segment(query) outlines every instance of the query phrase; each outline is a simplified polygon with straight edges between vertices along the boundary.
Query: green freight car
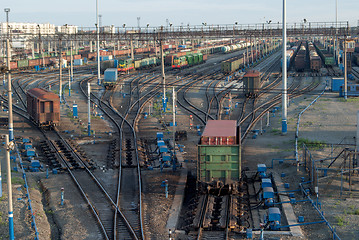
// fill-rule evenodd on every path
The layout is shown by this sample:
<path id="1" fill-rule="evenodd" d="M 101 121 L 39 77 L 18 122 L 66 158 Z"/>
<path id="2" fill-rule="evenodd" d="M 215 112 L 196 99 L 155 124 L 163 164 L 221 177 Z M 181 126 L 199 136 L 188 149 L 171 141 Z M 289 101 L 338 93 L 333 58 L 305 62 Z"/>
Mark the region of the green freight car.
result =
<path id="1" fill-rule="evenodd" d="M 198 148 L 197 177 L 200 189 L 207 189 L 207 185 L 217 185 L 216 183 L 220 182 L 226 185 L 232 185 L 239 182 L 241 175 L 241 152 L 240 133 L 236 120 L 209 120 L 202 135 Z"/>
<path id="2" fill-rule="evenodd" d="M 234 57 L 236 58 L 232 58 L 225 61 L 222 61 L 221 65 L 221 69 L 222 73 L 227 74 L 233 73 L 233 72 L 238 70 L 239 69 L 243 67 L 243 57 L 237 58 L 239 57 Z"/>
<path id="3" fill-rule="evenodd" d="M 334 66 L 335 64 L 335 60 L 332 54 L 324 48 L 323 47 L 319 42 L 316 42 L 314 45 L 316 49 L 318 54 L 321 58 L 325 66 Z"/>
<path id="4" fill-rule="evenodd" d="M 18 66 L 18 68 L 27 68 L 29 65 L 29 61 L 27 60 L 18 60 L 18 64 L 17 62 Z"/>

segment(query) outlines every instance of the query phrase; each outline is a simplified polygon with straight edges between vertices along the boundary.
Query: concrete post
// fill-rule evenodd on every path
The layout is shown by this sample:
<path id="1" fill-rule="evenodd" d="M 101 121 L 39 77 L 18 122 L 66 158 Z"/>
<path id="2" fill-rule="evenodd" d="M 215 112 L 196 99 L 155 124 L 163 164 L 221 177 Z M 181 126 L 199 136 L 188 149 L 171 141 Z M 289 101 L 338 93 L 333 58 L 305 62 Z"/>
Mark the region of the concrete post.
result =
<path id="1" fill-rule="evenodd" d="M 347 100 L 347 54 L 346 45 L 347 47 L 346 37 L 344 39 L 344 99 Z"/>
<path id="2" fill-rule="evenodd" d="M 8 111 L 9 109 L 8 118 L 9 118 L 8 121 L 9 137 L 10 141 L 13 141 L 14 139 L 13 126 L 13 119 L 12 100 L 12 91 L 11 76 L 10 69 L 11 71 L 10 62 L 10 43 L 8 38 L 7 41 L 7 62 L 8 72 L 9 70 L 7 77 L 8 75 Z"/>
<path id="3" fill-rule="evenodd" d="M 166 98 L 166 94 L 165 79 L 164 62 L 163 46 L 162 41 L 163 40 L 160 40 L 160 44 L 161 60 L 161 69 L 163 84 L 163 111 L 166 112 L 167 103 L 166 100 L 167 100 Z"/>
<path id="4" fill-rule="evenodd" d="M 64 204 L 64 188 L 61 188 L 61 206 L 65 205 Z"/>
<path id="5" fill-rule="evenodd" d="M 11 180 L 12 182 L 11 175 L 10 156 L 10 152 L 13 148 L 13 142 L 10 142 L 9 140 L 9 136 L 7 135 L 5 135 L 6 145 L 6 154 L 7 170 L 7 174 L 8 194 L 8 210 L 9 230 L 9 238 L 10 240 L 14 240 L 14 232 L 13 213 L 12 193 L 12 187 Z"/>
<path id="6" fill-rule="evenodd" d="M 100 70 L 100 52 L 99 47 L 100 49 L 99 32 L 99 12 L 98 8 L 99 8 L 98 0 L 96 0 L 96 18 L 97 24 L 96 22 L 97 39 L 97 61 L 98 79 L 97 84 L 99 85 L 101 84 L 100 73 L 101 73 Z"/>
<path id="7" fill-rule="evenodd" d="M 132 36 L 131 34 L 130 47 L 131 59 L 134 60 L 134 50 Z"/>
<path id="8" fill-rule="evenodd" d="M 176 125 L 176 98 L 175 87 L 173 87 L 172 92 L 173 104 L 172 102 L 173 106 L 173 147 L 174 157 L 175 155 L 175 147 L 176 143 L 175 139 Z"/>
<path id="9" fill-rule="evenodd" d="M 91 105 L 90 97 L 91 93 L 90 82 L 88 82 L 88 136 L 91 136 L 91 113 L 90 109 Z"/>
<path id="10" fill-rule="evenodd" d="M 282 102 L 282 135 L 286 135 L 287 133 L 287 71 L 286 50 L 286 44 L 287 40 L 286 25 L 286 0 L 283 0 L 283 25 L 282 30 L 283 30 L 282 51 L 282 60 L 283 58 L 282 65 L 282 79 L 283 83 Z"/>
<path id="11" fill-rule="evenodd" d="M 62 61 L 61 40 L 59 42 L 59 93 L 60 103 L 62 103 Z"/>
<path id="12" fill-rule="evenodd" d="M 69 84 L 69 96 L 71 96 L 71 83 L 73 80 L 73 42 L 71 42 L 70 55 L 70 65 L 71 63 L 69 73 L 70 76 L 68 86 Z"/>

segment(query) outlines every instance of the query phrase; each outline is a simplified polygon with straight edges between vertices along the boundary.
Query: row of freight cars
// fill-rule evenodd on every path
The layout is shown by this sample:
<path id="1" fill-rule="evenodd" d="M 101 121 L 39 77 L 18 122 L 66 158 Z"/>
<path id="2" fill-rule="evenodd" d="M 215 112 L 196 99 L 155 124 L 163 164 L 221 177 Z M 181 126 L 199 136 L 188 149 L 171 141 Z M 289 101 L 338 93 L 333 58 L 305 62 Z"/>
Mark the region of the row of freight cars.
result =
<path id="1" fill-rule="evenodd" d="M 244 67 L 244 64 L 248 64 L 250 62 L 255 62 L 263 56 L 270 53 L 275 50 L 276 50 L 278 46 L 270 46 L 266 48 L 263 47 L 261 51 L 253 50 L 248 52 L 248 55 L 245 56 L 241 55 L 221 62 L 221 72 L 224 74 L 230 74 Z M 243 62 L 246 61 L 245 63 Z"/>
<path id="2" fill-rule="evenodd" d="M 295 57 L 294 63 L 295 69 L 297 72 L 301 72 L 305 70 L 307 67 L 307 46 L 306 41 L 303 41 L 299 43 L 298 48 L 299 48 Z"/>
<path id="3" fill-rule="evenodd" d="M 331 67 L 335 65 L 335 61 L 333 56 L 328 50 L 323 48 L 321 44 L 318 42 L 314 43 L 310 42 L 302 41 L 299 46 L 299 50 L 296 55 L 295 60 L 295 70 L 300 72 L 305 70 L 309 68 L 312 72 L 319 72 L 321 67 L 323 66 L 327 67 Z"/>
<path id="4" fill-rule="evenodd" d="M 308 46 L 309 54 L 310 70 L 313 72 L 319 72 L 321 67 L 322 67 L 322 61 L 317 52 L 315 47 L 314 46 L 312 42 L 309 42 Z"/>
<path id="5" fill-rule="evenodd" d="M 191 53 L 184 56 L 179 56 L 174 57 L 172 68 L 173 69 L 181 69 L 203 63 L 204 62 L 207 60 L 207 55 L 203 55 L 202 53 Z"/>
<path id="6" fill-rule="evenodd" d="M 117 68 L 119 72 L 127 72 L 133 70 L 147 69 L 160 65 L 160 58 L 156 57 L 144 57 L 146 58 L 141 58 L 133 60 L 134 59 L 128 58 L 116 59 L 114 60 L 101 62 L 101 68 L 103 72 L 108 68 Z M 165 62 L 165 65 L 170 65 L 174 69 L 180 69 L 203 63 L 207 60 L 207 56 L 199 52 L 187 52 L 176 55 L 172 54 L 164 58 Z"/>
<path id="7" fill-rule="evenodd" d="M 13 70 L 32 69 L 37 67 L 35 66 L 54 66 L 59 61 L 58 52 L 44 52 L 43 55 L 36 53 L 34 59 L 13 60 L 10 64 L 11 69 Z M 72 53 L 74 61 L 74 65 L 81 65 L 89 60 L 96 60 L 97 52 L 91 52 L 89 47 L 85 47 L 78 50 L 73 50 Z M 117 57 L 126 56 L 131 54 L 131 49 L 125 49 L 123 50 L 100 50 L 100 61 L 107 61 Z M 188 49 L 184 49 L 177 53 L 170 53 L 176 50 L 175 45 L 164 45 L 165 56 L 169 56 L 170 62 L 165 59 L 166 65 L 172 66 L 174 56 L 182 56 L 192 52 L 192 51 Z M 222 52 L 223 53 L 231 52 L 237 50 L 237 47 L 233 47 L 236 45 L 230 45 L 224 49 L 231 49 L 230 51 L 224 50 L 222 46 L 212 46 L 199 49 L 200 50 L 193 51 L 194 53 L 198 52 L 204 55 L 218 53 Z M 158 62 L 154 63 L 151 59 L 148 59 L 149 63 L 146 65 L 146 59 L 143 60 L 145 61 L 140 63 L 136 59 L 133 64 L 127 61 L 123 63 L 124 67 L 121 71 L 127 71 L 127 68 L 133 69 L 141 68 L 158 64 Z M 134 48 L 134 54 L 143 54 L 156 53 L 156 48 L 145 47 L 143 48 Z M 71 61 L 71 50 L 61 51 L 63 60 Z M 245 43 L 241 43 L 235 46 L 241 46 Z M 157 51 L 160 49 L 157 47 Z M 82 59 L 82 61 L 78 60 Z"/>
<path id="8" fill-rule="evenodd" d="M 247 47 L 250 46 L 250 43 L 245 42 L 241 42 L 236 44 L 225 46 L 222 47 L 221 50 L 223 53 L 229 53 L 237 51 Z"/>
<path id="9" fill-rule="evenodd" d="M 43 57 L 45 58 L 32 59 L 28 59 L 13 61 L 10 62 L 10 69 L 13 70 L 32 69 L 36 67 L 37 66 L 53 66 L 59 63 L 59 59 L 56 57 Z M 77 60 L 81 59 L 81 55 L 73 55 L 74 62 L 76 60 Z M 70 56 L 63 56 L 63 60 L 68 61 L 70 61 Z"/>

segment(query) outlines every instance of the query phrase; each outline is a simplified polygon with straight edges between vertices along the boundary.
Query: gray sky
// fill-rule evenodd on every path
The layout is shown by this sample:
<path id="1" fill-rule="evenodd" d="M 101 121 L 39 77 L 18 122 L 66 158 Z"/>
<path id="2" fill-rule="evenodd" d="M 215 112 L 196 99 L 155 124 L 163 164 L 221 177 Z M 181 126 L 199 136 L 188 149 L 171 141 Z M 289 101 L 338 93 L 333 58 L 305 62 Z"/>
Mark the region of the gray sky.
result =
<path id="1" fill-rule="evenodd" d="M 261 23 L 267 20 L 271 20 L 275 22 L 281 21 L 282 9 L 282 0 L 249 0 L 245 1 L 241 0 L 228 0 L 224 1 L 216 0 L 108 0 L 99 0 L 100 12 L 103 15 L 102 20 L 102 25 L 109 25 L 122 26 L 125 22 L 127 26 L 137 26 L 137 17 L 141 17 L 141 26 L 145 26 L 148 22 L 151 26 L 165 25 L 167 19 L 176 26 L 183 24 L 199 25 L 203 22 L 209 24 L 233 24 L 234 22 L 243 23 Z M 95 20 L 96 0 L 62 0 L 58 1 L 48 0 L 3 0 L 2 7 L 11 7 L 10 17 L 10 21 L 21 22 L 52 23 L 58 25 L 68 24 L 89 27 L 94 27 Z M 287 22 L 299 22 L 305 18 L 312 22 L 335 21 L 335 0 L 287 0 Z M 358 8 L 359 10 L 359 0 L 338 0 L 338 15 L 339 21 L 344 20 L 349 21 L 352 26 L 356 26 L 359 19 Z M 0 21 L 5 21 L 5 13 L 2 11 Z"/>

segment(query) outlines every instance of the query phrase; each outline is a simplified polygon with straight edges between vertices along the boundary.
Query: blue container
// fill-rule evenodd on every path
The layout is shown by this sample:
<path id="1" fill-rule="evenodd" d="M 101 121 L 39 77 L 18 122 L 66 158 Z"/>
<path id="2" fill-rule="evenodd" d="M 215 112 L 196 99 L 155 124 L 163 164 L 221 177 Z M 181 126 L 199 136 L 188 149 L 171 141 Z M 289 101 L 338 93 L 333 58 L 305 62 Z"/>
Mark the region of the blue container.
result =
<path id="1" fill-rule="evenodd" d="M 340 91 L 340 87 L 344 85 L 344 78 L 332 78 L 331 85 L 331 91 L 334 92 L 338 92 Z"/>
<path id="2" fill-rule="evenodd" d="M 108 56 L 100 56 L 100 61 L 106 61 L 110 60 L 110 57 Z"/>
<path id="3" fill-rule="evenodd" d="M 168 150 L 167 146 L 162 146 L 159 148 L 161 154 L 162 153 L 167 153 L 168 151 Z"/>
<path id="4" fill-rule="evenodd" d="M 40 69 L 41 68 L 37 65 L 33 67 L 36 69 L 34 70 L 39 71 Z"/>
<path id="5" fill-rule="evenodd" d="M 252 229 L 246 229 L 246 238 L 248 239 L 252 239 L 253 238 L 253 234 Z"/>
<path id="6" fill-rule="evenodd" d="M 27 157 L 31 157 L 35 156 L 35 150 L 32 148 L 26 150 L 26 155 Z"/>
<path id="7" fill-rule="evenodd" d="M 41 166 L 39 160 L 32 160 L 30 164 L 31 167 L 34 168 L 40 168 Z"/>
<path id="8" fill-rule="evenodd" d="M 114 61 L 114 66 L 112 67 L 117 68 L 118 66 L 118 60 L 116 58 Z"/>
<path id="9" fill-rule="evenodd" d="M 299 223 L 303 223 L 304 221 L 304 216 L 298 216 L 298 221 Z"/>
<path id="10" fill-rule="evenodd" d="M 28 138 L 23 138 L 22 142 L 25 143 L 29 143 L 30 141 L 30 139 Z"/>
<path id="11" fill-rule="evenodd" d="M 171 156 L 169 154 L 165 153 L 162 155 L 163 161 L 171 161 Z"/>
<path id="12" fill-rule="evenodd" d="M 272 187 L 272 183 L 270 179 L 268 178 L 262 178 L 262 188 L 268 187 Z"/>
<path id="13" fill-rule="evenodd" d="M 158 139 L 157 144 L 159 147 L 164 146 L 165 146 L 165 142 L 163 140 L 159 140 Z"/>
<path id="14" fill-rule="evenodd" d="M 83 59 L 83 63 L 86 64 L 88 61 L 86 57 Z"/>
<path id="15" fill-rule="evenodd" d="M 74 66 L 79 66 L 83 65 L 83 60 L 81 59 L 75 59 L 74 62 Z"/>
<path id="16" fill-rule="evenodd" d="M 76 118 L 78 118 L 78 108 L 77 104 L 73 104 L 73 116 Z"/>
<path id="17" fill-rule="evenodd" d="M 264 188 L 263 189 L 263 198 L 265 199 L 274 198 L 274 191 L 272 187 L 266 187 Z"/>
<path id="18" fill-rule="evenodd" d="M 118 78 L 118 73 L 117 68 L 109 68 L 105 70 L 104 75 L 104 82 L 116 82 Z"/>
<path id="19" fill-rule="evenodd" d="M 281 214 L 279 208 L 273 207 L 271 208 L 269 208 L 268 213 L 268 217 L 269 221 L 276 221 L 280 222 L 281 218 Z"/>
<path id="20" fill-rule="evenodd" d="M 163 133 L 164 132 L 157 132 L 157 139 L 163 139 L 163 135 L 164 137 Z"/>
<path id="21" fill-rule="evenodd" d="M 24 145 L 24 149 L 27 150 L 32 148 L 32 144 L 30 143 L 25 143 Z"/>
<path id="22" fill-rule="evenodd" d="M 266 170 L 266 165 L 264 164 L 258 164 L 257 167 L 257 171 L 260 172 L 265 172 Z"/>

